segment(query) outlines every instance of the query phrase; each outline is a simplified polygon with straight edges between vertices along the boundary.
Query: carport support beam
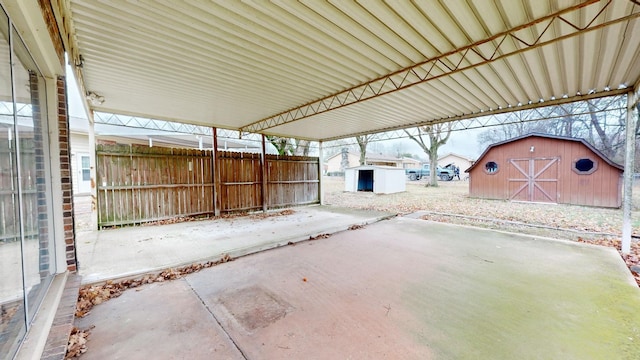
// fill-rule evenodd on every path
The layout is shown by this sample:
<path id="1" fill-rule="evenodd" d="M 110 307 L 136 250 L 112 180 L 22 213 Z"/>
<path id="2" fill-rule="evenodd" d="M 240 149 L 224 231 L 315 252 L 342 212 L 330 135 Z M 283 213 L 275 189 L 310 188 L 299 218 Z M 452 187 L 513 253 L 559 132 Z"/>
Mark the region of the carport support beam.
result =
<path id="1" fill-rule="evenodd" d="M 268 188 L 267 183 L 266 150 L 266 138 L 264 134 L 262 134 L 261 139 L 261 176 L 262 180 L 261 184 L 262 190 L 262 202 L 263 212 L 267 213 L 268 207 L 267 201 L 268 197 L 267 190 Z"/>
<path id="2" fill-rule="evenodd" d="M 97 179 L 97 155 L 95 131 L 95 123 L 93 110 L 87 110 L 88 120 L 88 143 L 90 151 L 90 168 L 91 214 L 91 229 L 94 230 L 98 229 L 98 193 L 97 186 L 98 188 Z"/>
<path id="3" fill-rule="evenodd" d="M 632 228 L 631 223 L 632 193 L 634 173 L 635 137 L 635 132 L 638 115 L 634 112 L 637 101 L 637 96 L 635 91 L 629 91 L 627 98 L 628 100 L 626 126 L 625 163 L 624 179 L 623 218 L 623 222 L 621 248 L 622 253 L 626 255 L 630 254 Z"/>
<path id="4" fill-rule="evenodd" d="M 213 189 L 213 196 L 214 216 L 219 217 L 221 214 L 220 206 L 221 208 L 220 195 L 221 190 L 220 183 L 220 178 L 219 176 L 220 172 L 218 168 L 218 155 L 217 151 L 218 149 L 217 128 L 213 127 L 212 130 L 212 143 L 213 151 L 212 160 L 213 180 L 214 184 Z"/>

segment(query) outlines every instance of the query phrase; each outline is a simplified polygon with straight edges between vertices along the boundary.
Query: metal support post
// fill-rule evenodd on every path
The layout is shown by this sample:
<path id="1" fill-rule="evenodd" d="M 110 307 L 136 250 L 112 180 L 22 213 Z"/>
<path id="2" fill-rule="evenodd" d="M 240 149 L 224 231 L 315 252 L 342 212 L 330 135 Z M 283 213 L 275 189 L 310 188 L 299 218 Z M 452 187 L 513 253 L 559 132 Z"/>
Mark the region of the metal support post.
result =
<path id="1" fill-rule="evenodd" d="M 214 212 L 214 216 L 219 217 L 221 214 L 221 203 L 220 199 L 221 193 L 220 174 L 220 170 L 218 167 L 218 145 L 217 130 L 214 126 L 212 129 L 212 138 L 213 154 L 212 165 L 213 172 L 212 176 L 214 185 L 213 188 L 213 198 Z"/>
<path id="2" fill-rule="evenodd" d="M 268 207 L 267 177 L 266 156 L 266 142 L 264 133 L 261 137 L 262 138 L 261 149 L 261 171 L 262 185 L 261 183 L 262 189 L 262 202 L 263 212 L 267 213 Z"/>
<path id="3" fill-rule="evenodd" d="M 319 143 L 319 161 L 318 159 L 319 165 L 319 189 L 318 187 L 319 195 L 320 205 L 325 205 L 324 200 L 324 178 L 323 174 L 324 168 L 323 142 L 321 140 Z"/>
<path id="4" fill-rule="evenodd" d="M 98 229 L 98 200 L 97 165 L 97 155 L 95 131 L 94 111 L 90 110 L 87 112 L 89 125 L 88 128 L 88 145 L 91 150 L 89 160 L 90 158 L 90 168 L 91 214 L 91 229 L 95 230 Z"/>
<path id="5" fill-rule="evenodd" d="M 637 100 L 636 94 L 633 90 L 628 93 L 626 126 L 625 167 L 623 185 L 624 198 L 623 199 L 623 216 L 622 241 L 621 250 L 623 254 L 628 255 L 630 252 L 632 228 L 631 221 L 632 199 L 632 192 L 634 176 L 635 139 L 635 132 L 637 120 L 637 116 L 634 111 Z"/>

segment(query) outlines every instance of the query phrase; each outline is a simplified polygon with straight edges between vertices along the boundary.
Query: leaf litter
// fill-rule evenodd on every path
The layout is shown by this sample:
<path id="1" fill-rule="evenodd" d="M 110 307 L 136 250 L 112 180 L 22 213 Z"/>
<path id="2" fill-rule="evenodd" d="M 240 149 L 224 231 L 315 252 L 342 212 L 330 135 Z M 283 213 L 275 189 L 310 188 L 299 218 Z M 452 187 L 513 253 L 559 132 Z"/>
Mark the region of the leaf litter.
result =
<path id="1" fill-rule="evenodd" d="M 109 280 L 102 284 L 88 285 L 82 286 L 79 290 L 78 299 L 76 305 L 75 317 L 81 318 L 87 316 L 93 307 L 103 303 L 113 298 L 119 297 L 124 291 L 142 286 L 142 285 L 173 280 L 181 278 L 186 275 L 227 262 L 233 261 L 233 258 L 225 253 L 219 260 L 193 264 L 174 269 L 172 268 L 153 275 L 146 275 L 136 278 L 117 281 Z M 87 351 L 86 343 L 90 333 L 90 329 L 82 330 L 74 327 L 68 342 L 66 358 L 71 358 L 78 357 L 82 354 Z"/>

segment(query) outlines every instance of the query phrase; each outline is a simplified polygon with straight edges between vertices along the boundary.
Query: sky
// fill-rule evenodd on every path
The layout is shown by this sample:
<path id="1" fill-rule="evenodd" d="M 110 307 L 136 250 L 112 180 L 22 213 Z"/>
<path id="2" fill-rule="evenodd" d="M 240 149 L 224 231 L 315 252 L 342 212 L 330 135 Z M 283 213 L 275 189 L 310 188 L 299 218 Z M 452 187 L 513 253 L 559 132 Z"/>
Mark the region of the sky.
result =
<path id="1" fill-rule="evenodd" d="M 468 130 L 454 131 L 447 142 L 439 150 L 439 155 L 441 156 L 452 153 L 475 159 L 481 154 L 484 150 L 477 141 L 477 135 L 486 130 L 487 129 L 472 129 Z M 401 146 L 406 147 L 406 152 L 418 155 L 425 158 L 426 160 L 427 156 L 419 145 L 409 138 L 404 139 L 394 140 L 395 141 L 400 142 Z M 390 143 L 392 148 L 397 145 Z"/>
<path id="2" fill-rule="evenodd" d="M 87 116 L 83 105 L 82 104 L 82 99 L 79 92 L 74 74 L 70 66 L 68 64 L 66 69 L 67 79 L 67 86 L 69 109 L 69 115 L 74 117 L 83 118 L 87 118 Z"/>

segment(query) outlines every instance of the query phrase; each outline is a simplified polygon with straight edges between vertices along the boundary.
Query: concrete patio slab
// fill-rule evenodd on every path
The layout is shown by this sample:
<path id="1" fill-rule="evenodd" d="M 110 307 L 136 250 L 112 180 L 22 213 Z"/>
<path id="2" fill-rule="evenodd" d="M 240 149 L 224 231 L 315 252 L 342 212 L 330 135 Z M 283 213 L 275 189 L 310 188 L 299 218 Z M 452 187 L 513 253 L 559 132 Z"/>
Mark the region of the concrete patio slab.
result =
<path id="1" fill-rule="evenodd" d="M 221 329 L 184 279 L 169 282 L 150 284 L 135 291 L 129 291 L 105 305 L 94 308 L 90 318 L 80 319 L 79 324 L 86 327 L 83 323 L 96 317 L 100 319 L 91 335 L 92 350 L 83 355 L 82 359 L 224 359 L 245 359 L 225 332 Z"/>
<path id="2" fill-rule="evenodd" d="M 328 234 L 345 230 L 350 226 L 367 224 L 395 215 L 390 213 L 321 206 L 295 208 L 292 214 L 265 218 L 242 216 L 233 218 L 195 221 L 163 225 L 128 227 L 98 231 L 85 231 L 76 233 L 79 271 L 83 283 L 89 283 L 141 274 L 218 258 L 224 254 L 237 257 L 307 239 L 322 234 Z"/>
<path id="3" fill-rule="evenodd" d="M 186 332 L 193 347 L 213 348 L 200 330 L 176 326 L 182 317 L 196 318 L 228 336 L 246 359 L 283 359 L 287 358 L 336 359 L 636 359 L 640 351 L 640 292 L 615 250 L 586 245 L 404 218 L 395 218 L 355 230 L 338 233 L 329 238 L 301 243 L 245 257 L 204 270 L 168 284 L 147 285 L 140 291 L 130 290 L 121 297 L 98 306 L 85 318 L 76 320 L 81 327 L 96 325 L 88 342 L 89 352 L 104 354 L 103 347 L 144 348 L 164 348 L 163 358 L 206 359 L 216 355 L 212 352 L 187 353 L 181 336 Z M 141 353 L 128 350 L 113 358 L 142 359 Z M 180 287 L 180 297 L 192 298 L 191 305 L 170 300 L 176 296 L 174 287 Z M 223 335 L 218 346 L 230 348 Z M 203 303 L 209 315 L 202 314 Z"/>

